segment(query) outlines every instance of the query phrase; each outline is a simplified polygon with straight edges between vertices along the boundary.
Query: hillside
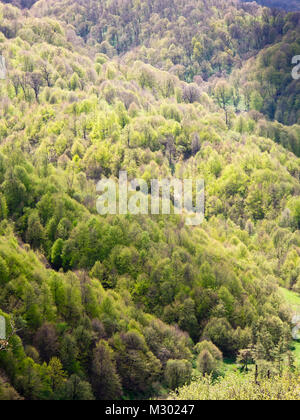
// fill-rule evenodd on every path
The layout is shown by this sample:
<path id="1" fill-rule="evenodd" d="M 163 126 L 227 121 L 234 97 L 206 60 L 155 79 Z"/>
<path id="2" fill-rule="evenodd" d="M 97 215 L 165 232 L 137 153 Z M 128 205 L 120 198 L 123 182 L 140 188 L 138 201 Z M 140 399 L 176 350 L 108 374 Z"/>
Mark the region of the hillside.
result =
<path id="1" fill-rule="evenodd" d="M 111 2 L 84 1 L 62 0 L 41 0 L 32 7 L 32 13 L 36 16 L 52 16 L 69 25 L 95 53 L 103 53 L 111 57 L 120 56 L 129 65 L 138 60 L 170 73 L 188 82 L 195 82 L 207 91 L 214 83 L 215 77 L 226 77 L 235 70 L 241 69 L 241 75 L 233 81 L 232 102 L 236 109 L 260 111 L 270 118 L 289 125 L 299 122 L 300 118 L 299 84 L 292 78 L 292 58 L 300 54 L 299 39 L 299 14 L 287 15 L 280 11 L 264 9 L 253 3 L 244 3 L 237 0 L 201 0 L 177 1 L 174 7 L 170 7 L 170 0 L 159 1 L 155 0 L 134 3 L 129 0 L 122 3 L 124 7 L 117 7 L 117 3 Z M 248 65 L 242 64 L 252 57 Z M 241 90 L 244 94 L 244 102 L 241 97 Z"/>
<path id="2" fill-rule="evenodd" d="M 94 47 L 95 51 L 106 54 L 111 58 L 117 55 L 125 56 L 128 60 L 139 59 L 154 66 L 172 73 L 187 81 L 191 82 L 195 76 L 200 76 L 206 80 L 214 74 L 229 73 L 234 66 L 239 65 L 241 59 L 254 53 L 268 44 L 275 41 L 280 34 L 276 33 L 267 17 L 268 13 L 256 5 L 243 3 L 238 0 L 200 0 L 178 1 L 174 3 L 168 0 L 159 1 L 155 0 L 136 2 L 129 0 L 122 2 L 122 6 L 118 7 L 116 2 L 104 2 L 100 4 L 96 1 L 51 0 L 37 2 L 32 9 L 32 13 L 37 17 L 52 16 L 72 26 L 78 35 L 83 38 L 87 45 Z"/>
<path id="3" fill-rule="evenodd" d="M 257 0 L 257 3 L 267 7 L 274 8 L 280 8 L 289 11 L 296 11 L 300 10 L 300 5 L 299 0 L 287 0 L 289 1 L 283 0 Z M 17 7 L 30 9 L 38 0 L 4 0 L 3 3 L 10 3 Z M 251 0 L 242 0 L 240 1 L 250 2 L 254 2 Z"/>
<path id="4" fill-rule="evenodd" d="M 298 15 L 272 12 L 253 4 L 246 5 L 237 1 L 209 0 L 178 1 L 175 8 L 169 1 L 124 2 L 124 9 L 111 2 L 56 0 L 40 0 L 27 12 L 8 4 L 0 3 L 0 53 L 6 58 L 8 77 L 0 82 L 0 313 L 6 318 L 9 329 L 16 328 L 6 351 L 0 351 L 0 399 L 53 400 L 160 398 L 191 381 L 194 374 L 218 372 L 217 364 L 223 357 L 236 358 L 242 350 L 251 349 L 262 377 L 268 365 L 276 379 L 283 369 L 291 369 L 291 311 L 278 286 L 300 293 L 300 139 L 299 92 L 291 92 L 295 85 L 284 57 L 280 62 L 273 57 L 283 45 L 288 58 L 299 49 Z M 150 185 L 151 179 L 176 178 L 203 178 L 205 182 L 206 206 L 205 221 L 201 226 L 189 228 L 183 216 L 110 215 L 100 216 L 96 210 L 96 184 L 103 176 L 118 180 L 120 170 L 127 171 L 129 179 L 140 178 Z M 268 83 L 270 74 L 278 61 L 278 67 Z M 287 76 L 282 83 L 277 73 Z"/>
<path id="5" fill-rule="evenodd" d="M 299 11 L 300 9 L 300 1 L 298 0 L 257 0 L 257 3 L 270 8 L 278 8 L 283 9 L 287 11 Z M 243 0 L 251 2 L 253 0 Z"/>

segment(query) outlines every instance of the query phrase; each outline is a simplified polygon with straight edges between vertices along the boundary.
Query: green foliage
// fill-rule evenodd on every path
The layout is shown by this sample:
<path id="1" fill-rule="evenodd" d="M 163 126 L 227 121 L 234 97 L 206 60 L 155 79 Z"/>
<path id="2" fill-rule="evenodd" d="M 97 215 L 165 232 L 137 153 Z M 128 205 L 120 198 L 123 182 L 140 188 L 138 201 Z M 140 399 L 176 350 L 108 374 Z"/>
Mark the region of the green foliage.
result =
<path id="1" fill-rule="evenodd" d="M 211 378 L 207 377 L 180 389 L 178 393 L 172 395 L 172 399 L 177 400 L 229 400 L 233 401 L 248 400 L 268 401 L 277 400 L 299 400 L 299 375 L 293 374 L 286 372 L 282 377 L 278 376 L 274 376 L 271 378 L 261 378 L 258 385 L 250 374 L 245 376 L 234 373 L 230 373 L 223 379 L 213 382 Z"/>
<path id="2" fill-rule="evenodd" d="M 292 76 L 292 57 L 299 55 L 300 50 L 299 45 L 299 18 L 297 14 L 289 14 L 285 15 L 279 11 L 273 13 L 272 17 L 268 19 L 269 23 L 273 25 L 273 35 L 278 29 L 280 35 L 272 41 L 272 45 L 265 47 L 254 59 L 250 60 L 246 63 L 238 74 L 236 81 L 240 86 L 243 93 L 246 99 L 247 104 L 251 109 L 262 112 L 270 118 L 288 125 L 299 124 L 300 112 L 299 89 L 299 84 Z M 296 155 L 298 153 L 299 141 L 299 137 L 296 133 L 294 141 L 298 143 Z M 278 132 L 275 135 L 278 142 L 282 141 Z"/>
<path id="3" fill-rule="evenodd" d="M 171 389 L 175 389 L 186 384 L 189 384 L 191 380 L 192 368 L 190 362 L 186 360 L 168 360 L 165 376 L 168 385 Z"/>
<path id="4" fill-rule="evenodd" d="M 113 351 L 106 342 L 103 340 L 98 343 L 98 345 L 94 351 L 92 369 L 92 381 L 95 393 L 98 399 L 103 399 L 108 400 L 119 399 L 122 395 L 122 388 L 120 379 L 117 373 L 115 364 L 113 358 Z"/>
<path id="5" fill-rule="evenodd" d="M 220 364 L 223 360 L 223 356 L 220 350 L 211 342 L 204 340 L 196 345 L 194 350 L 198 354 L 197 363 L 197 367 L 200 372 L 204 375 L 214 373 L 216 373 L 220 367 Z"/>
<path id="6" fill-rule="evenodd" d="M 0 352 L 0 399 L 65 400 L 154 397 L 164 388 L 173 390 L 191 382 L 193 365 L 203 374 L 218 375 L 223 353 L 244 363 L 247 349 L 264 372 L 283 365 L 289 351 L 291 314 L 278 291 L 278 285 L 300 291 L 300 242 L 299 177 L 300 135 L 297 92 L 287 101 L 287 94 L 293 86 L 289 78 L 281 78 L 285 70 L 285 58 L 298 52 L 298 15 L 266 11 L 255 5 L 237 5 L 219 0 L 195 0 L 189 3 L 150 0 L 116 7 L 111 2 L 77 2 L 73 0 L 42 1 L 24 14 L 12 6 L 0 4 L 0 49 L 7 61 L 9 77 L 0 84 L 0 307 L 7 319 L 13 316 L 19 331 L 10 338 L 8 351 Z M 204 179 L 206 186 L 206 211 L 204 224 L 190 229 L 179 216 L 99 216 L 96 211 L 96 183 L 103 177 L 118 178 L 119 170 L 127 170 L 130 179 L 137 177 L 147 181 L 171 177 Z M 285 378 L 263 382 L 270 394 L 238 377 L 224 378 L 224 385 L 234 390 L 221 391 L 221 384 L 202 379 L 179 395 L 203 398 L 204 386 L 209 385 L 212 397 L 272 397 L 282 389 L 284 396 L 295 397 L 296 379 Z"/>

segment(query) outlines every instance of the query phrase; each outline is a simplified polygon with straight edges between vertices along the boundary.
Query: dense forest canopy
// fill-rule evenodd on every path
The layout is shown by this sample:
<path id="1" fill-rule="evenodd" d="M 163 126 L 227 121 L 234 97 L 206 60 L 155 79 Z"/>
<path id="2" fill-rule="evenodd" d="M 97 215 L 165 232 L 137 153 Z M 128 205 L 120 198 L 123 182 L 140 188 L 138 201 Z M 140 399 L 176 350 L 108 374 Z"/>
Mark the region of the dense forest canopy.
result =
<path id="1" fill-rule="evenodd" d="M 0 81 L 0 314 L 5 317 L 11 339 L 0 343 L 0 398 L 1 399 L 56 400 L 78 400 L 163 397 L 203 398 L 203 389 L 210 385 L 212 397 L 230 399 L 230 393 L 221 394 L 222 382 L 213 382 L 217 376 L 225 376 L 224 382 L 229 390 L 236 385 L 247 398 L 281 394 L 282 399 L 297 398 L 299 383 L 291 342 L 293 310 L 283 296 L 282 290 L 289 290 L 297 300 L 300 290 L 300 84 L 292 78 L 292 57 L 300 53 L 299 14 L 273 10 L 235 0 L 143 1 L 41 0 L 36 3 L 0 4 L 0 52 L 7 62 L 7 79 Z M 204 178 L 206 187 L 206 220 L 200 227 L 190 228 L 184 224 L 184 216 L 100 216 L 96 210 L 96 183 L 105 176 L 117 180 L 120 170 L 126 170 L 130 179 L 141 178 L 150 184 L 151 179 L 176 178 Z M 224 358 L 237 360 L 242 370 L 255 363 L 259 374 L 253 386 L 248 386 L 249 378 L 224 373 Z M 180 393 L 171 394 L 180 386 Z"/>
<path id="2" fill-rule="evenodd" d="M 156 0 L 137 2 L 131 0 L 110 2 L 59 0 L 40 0 L 31 11 L 36 17 L 51 16 L 64 22 L 79 35 L 94 53 L 102 53 L 111 58 L 118 56 L 129 65 L 138 60 L 168 72 L 187 82 L 195 82 L 204 87 L 203 81 L 213 80 L 213 77 L 225 77 L 239 69 L 243 77 L 239 76 L 234 82 L 234 99 L 236 109 L 247 110 L 251 107 L 282 123 L 290 125 L 299 121 L 299 88 L 294 81 L 289 70 L 293 56 L 299 54 L 299 14 L 286 15 L 283 11 L 261 8 L 255 3 L 244 3 L 237 0 L 194 0 L 184 1 Z M 245 101 L 239 101 L 240 93 L 244 93 Z M 244 68 L 243 65 L 250 57 L 254 58 Z M 269 58 L 261 60 L 261 56 Z"/>
<path id="3" fill-rule="evenodd" d="M 258 3 L 262 5 L 265 6 L 272 8 L 278 8 L 283 9 L 289 11 L 299 11 L 300 9 L 300 1 L 298 0 L 257 0 L 257 4 Z M 243 0 L 249 2 L 247 1 L 252 2 L 252 0 Z"/>
<path id="4" fill-rule="evenodd" d="M 300 4 L 299 0 L 257 0 L 256 3 L 266 6 L 270 8 L 278 8 L 283 9 L 289 11 L 296 11 L 300 9 Z M 10 3 L 21 8 L 25 8 L 30 9 L 32 5 L 38 1 L 39 0 L 4 0 L 3 3 Z M 239 0 L 242 1 L 249 2 L 253 3 L 253 0 Z"/>

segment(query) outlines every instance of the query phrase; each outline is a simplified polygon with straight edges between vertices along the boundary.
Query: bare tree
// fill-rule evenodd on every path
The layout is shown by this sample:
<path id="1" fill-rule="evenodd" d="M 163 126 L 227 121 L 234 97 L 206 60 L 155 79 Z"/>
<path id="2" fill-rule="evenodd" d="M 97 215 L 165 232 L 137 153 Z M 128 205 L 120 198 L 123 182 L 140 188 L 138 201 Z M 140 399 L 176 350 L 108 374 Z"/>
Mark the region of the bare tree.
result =
<path id="1" fill-rule="evenodd" d="M 184 86 L 183 91 L 183 98 L 185 102 L 189 103 L 193 103 L 199 101 L 201 96 L 200 91 L 197 85 L 195 84 L 188 84 Z"/>
<path id="2" fill-rule="evenodd" d="M 10 79 L 14 87 L 15 92 L 16 96 L 18 95 L 20 87 L 21 87 L 21 83 L 20 76 L 17 72 L 13 73 Z"/>
<path id="3" fill-rule="evenodd" d="M 37 72 L 32 72 L 29 78 L 29 83 L 33 90 L 34 90 L 36 101 L 39 102 L 39 96 L 40 90 L 43 85 L 43 78 L 41 74 Z"/>
<path id="4" fill-rule="evenodd" d="M 26 101 L 28 100 L 29 96 L 28 90 L 29 84 L 29 78 L 28 73 L 24 73 L 20 75 L 19 82 L 20 80 L 20 85 L 24 94 L 24 97 Z"/>
<path id="5" fill-rule="evenodd" d="M 46 61 L 42 61 L 40 64 L 40 69 L 42 76 L 46 83 L 48 87 L 51 87 L 52 85 L 51 75 L 51 71 L 49 67 L 48 68 L 48 64 Z"/>
<path id="6" fill-rule="evenodd" d="M 220 107 L 224 110 L 225 114 L 226 121 L 226 125 L 228 125 L 229 121 L 228 114 L 228 109 L 230 102 L 232 99 L 232 89 L 230 85 L 225 81 L 221 79 L 216 85 L 214 93 L 216 99 Z"/>

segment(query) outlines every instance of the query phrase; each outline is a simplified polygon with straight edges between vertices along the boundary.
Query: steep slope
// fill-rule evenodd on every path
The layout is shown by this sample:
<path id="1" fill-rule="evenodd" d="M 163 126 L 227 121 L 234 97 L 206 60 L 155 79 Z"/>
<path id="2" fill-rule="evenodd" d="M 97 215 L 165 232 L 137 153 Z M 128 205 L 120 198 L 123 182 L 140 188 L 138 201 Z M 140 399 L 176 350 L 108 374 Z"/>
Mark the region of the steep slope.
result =
<path id="1" fill-rule="evenodd" d="M 196 84 L 187 84 L 175 75 L 130 58 L 129 63 L 97 52 L 97 45 L 84 44 L 71 28 L 51 17 L 38 18 L 10 6 L 0 4 L 0 51 L 5 56 L 8 68 L 8 79 L 0 83 L 0 227 L 0 309 L 7 318 L 13 317 L 19 330 L 7 352 L 0 354 L 0 363 L 15 390 L 27 399 L 78 399 L 136 397 L 159 395 L 190 380 L 194 352 L 193 344 L 204 338 L 211 340 L 227 355 L 234 357 L 238 351 L 251 345 L 260 347 L 261 357 L 274 362 L 273 348 L 288 346 L 290 335 L 290 314 L 278 291 L 278 284 L 298 290 L 300 282 L 300 221 L 299 134 L 299 126 L 287 127 L 270 122 L 257 112 L 226 112 Z M 117 178 L 121 169 L 127 170 L 130 179 L 138 177 L 147 181 L 175 175 L 179 178 L 200 177 L 205 179 L 207 200 L 206 221 L 200 228 L 189 229 L 180 216 L 99 216 L 96 211 L 96 182 L 103 176 Z M 174 366 L 181 374 L 179 384 L 173 381 Z M 280 139 L 271 137 L 275 130 Z"/>
<path id="2" fill-rule="evenodd" d="M 37 16 L 52 16 L 72 26 L 78 35 L 82 37 L 88 45 L 93 46 L 97 52 L 105 53 L 111 57 L 128 53 L 136 59 L 140 59 L 164 70 L 170 71 L 188 81 L 192 81 L 195 76 L 200 76 L 206 79 L 215 73 L 228 72 L 246 55 L 250 55 L 267 44 L 274 42 L 278 34 L 267 21 L 268 11 L 261 8 L 253 3 L 249 4 L 242 3 L 238 0 L 195 0 L 183 1 L 155 0 L 134 2 L 130 0 L 121 2 L 115 1 L 105 1 L 100 3 L 92 0 L 86 1 L 62 0 L 38 1 L 31 11 Z"/>
<path id="3" fill-rule="evenodd" d="M 287 11 L 299 11 L 300 9 L 300 1 L 298 0 L 257 0 L 257 4 L 258 3 L 264 6 L 272 8 L 278 8 L 283 9 Z M 252 2 L 252 0 L 242 0 L 248 2 Z"/>
<path id="4" fill-rule="evenodd" d="M 267 7 L 274 8 L 280 8 L 289 11 L 295 11 L 300 10 L 300 4 L 299 0 L 287 0 L 289 1 L 283 0 L 257 0 L 257 3 Z M 30 9 L 38 0 L 4 0 L 3 3 L 10 3 L 15 6 L 19 6 L 18 7 Z M 250 2 L 254 2 L 251 0 L 242 0 L 240 1 Z"/>
<path id="5" fill-rule="evenodd" d="M 299 54 L 299 14 L 285 14 L 279 11 L 264 9 L 253 3 L 242 3 L 237 0 L 226 1 L 220 0 L 192 0 L 187 3 L 179 1 L 173 8 L 167 0 L 134 3 L 130 1 L 123 2 L 122 7 L 116 2 L 105 2 L 62 0 L 38 1 L 31 11 L 37 16 L 52 16 L 70 25 L 83 40 L 96 52 L 104 53 L 111 57 L 118 55 L 129 65 L 139 60 L 171 73 L 188 82 L 195 81 L 204 89 L 209 89 L 202 81 L 211 81 L 215 77 L 226 77 L 234 70 L 242 68 L 239 79 L 244 79 L 245 88 L 235 92 L 235 99 L 242 99 L 237 105 L 233 98 L 234 105 L 240 109 L 255 109 L 262 112 L 270 118 L 289 125 L 299 122 L 299 100 L 298 83 L 292 79 L 292 58 Z M 257 52 L 266 48 L 257 58 Z M 233 85 L 240 87 L 238 79 Z M 249 57 L 253 57 L 249 62 L 243 65 Z M 244 98 L 239 97 L 242 92 Z M 257 63 L 254 68 L 253 62 Z"/>
<path id="6" fill-rule="evenodd" d="M 248 100 L 247 106 L 263 113 L 271 119 L 275 119 L 282 123 L 291 125 L 300 122 L 300 87 L 299 80 L 293 79 L 293 68 L 296 68 L 297 61 L 293 63 L 293 58 L 300 55 L 300 13 L 287 15 L 284 21 L 282 40 L 264 48 L 256 57 L 251 58 L 233 78 L 233 84 L 239 86 L 244 95 Z"/>
<path id="7" fill-rule="evenodd" d="M 7 3 L 20 8 L 30 9 L 34 3 L 36 3 L 37 0 L 3 0 L 3 4 L 4 3 L 8 4 Z"/>

